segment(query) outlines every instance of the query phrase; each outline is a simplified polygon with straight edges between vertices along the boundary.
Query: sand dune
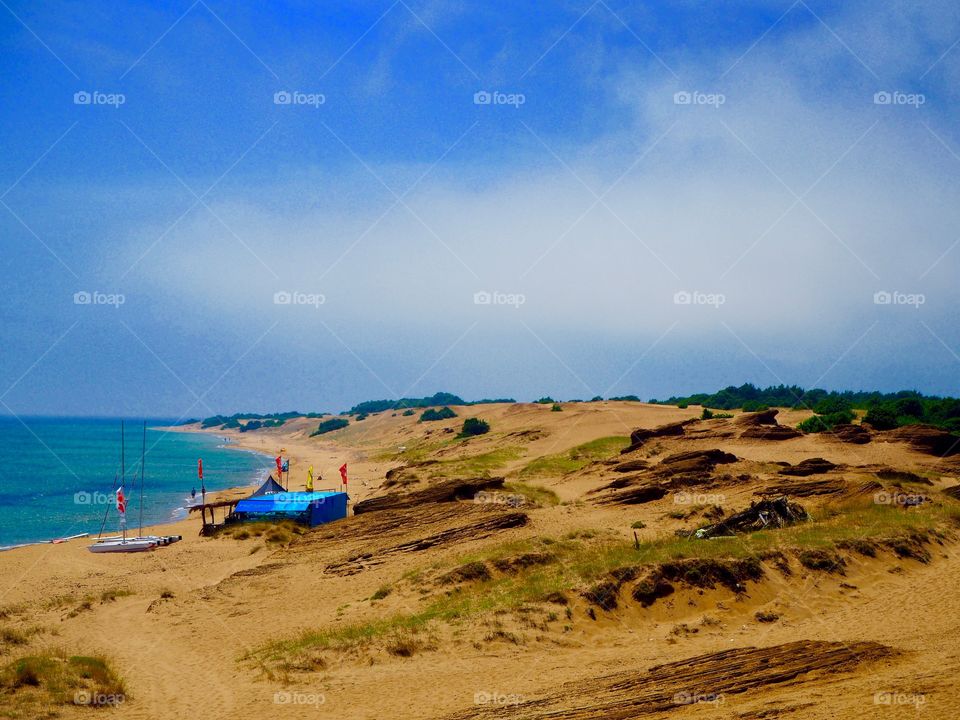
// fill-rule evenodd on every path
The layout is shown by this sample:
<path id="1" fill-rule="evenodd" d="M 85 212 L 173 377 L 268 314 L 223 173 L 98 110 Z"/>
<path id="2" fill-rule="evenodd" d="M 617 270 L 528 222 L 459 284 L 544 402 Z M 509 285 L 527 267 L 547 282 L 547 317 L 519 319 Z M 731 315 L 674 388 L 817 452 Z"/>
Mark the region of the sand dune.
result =
<path id="1" fill-rule="evenodd" d="M 700 409 L 611 402 L 563 405 L 563 412 L 527 404 L 455 408 L 458 419 L 418 424 L 416 417 L 382 412 L 330 435 L 310 438 L 317 420 L 296 419 L 277 429 L 234 434 L 240 445 L 289 455 L 293 487 L 302 487 L 309 463 L 325 477 L 319 487 L 338 485 L 337 466 L 349 462 L 352 502 L 430 488 L 446 477 L 503 476 L 507 484 L 476 501 L 424 496 L 416 504 L 374 511 L 281 540 L 198 537 L 197 517 L 162 530 L 184 534 L 184 542 L 147 555 L 92 556 L 81 542 L 26 548 L 0 555 L 0 567 L 10 582 L 0 625 L 29 635 L 23 643 L 3 641 L 1 662 L 59 647 L 71 654 L 103 653 L 126 682 L 125 718 L 272 717 L 426 718 L 487 716 L 576 718 L 661 716 L 755 718 L 915 717 L 954 717 L 960 600 L 952 590 L 960 575 L 951 520 L 958 504 L 941 490 L 957 484 L 957 466 L 903 440 L 860 444 L 828 436 L 770 437 L 735 419 L 695 421 L 680 435 L 648 436 L 623 455 L 633 431 L 697 417 Z M 677 538 L 674 533 L 704 525 L 717 504 L 727 516 L 766 494 L 788 492 L 835 536 L 803 534 L 799 526 L 771 536 L 759 557 L 756 543 L 735 546 L 737 557 L 758 563 L 755 571 L 725 583 L 704 572 L 660 572 L 672 588 L 646 605 L 635 600 L 670 551 L 723 556 L 728 546 Z M 49 710 L 69 719 L 114 711 L 45 704 L 41 691 L 6 687 L 0 705 L 11 717 L 32 717 Z M 452 439 L 463 418 L 472 414 L 490 421 L 491 433 L 464 441 Z M 895 538 L 868 522 L 839 537 L 842 513 L 904 526 Z M 798 478 L 780 472 L 814 457 L 837 466 Z M 874 507 L 901 492 L 929 498 L 920 508 Z M 663 488 L 660 496 L 625 504 L 620 495 L 638 487 Z M 805 413 L 781 410 L 775 421 L 794 427 Z M 591 592 L 602 584 L 614 604 L 598 604 Z"/>

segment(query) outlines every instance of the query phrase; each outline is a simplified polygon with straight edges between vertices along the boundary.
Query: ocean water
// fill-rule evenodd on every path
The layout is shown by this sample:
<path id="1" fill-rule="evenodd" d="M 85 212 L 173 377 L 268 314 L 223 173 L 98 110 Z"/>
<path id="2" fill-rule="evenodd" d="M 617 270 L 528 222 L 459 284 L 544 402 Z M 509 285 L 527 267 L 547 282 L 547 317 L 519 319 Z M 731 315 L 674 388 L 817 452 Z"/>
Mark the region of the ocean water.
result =
<path id="1" fill-rule="evenodd" d="M 120 421 L 99 419 L 0 418 L 0 547 L 21 543 L 46 540 L 85 532 L 98 533 L 106 511 L 105 534 L 115 534 L 119 527 L 113 492 L 115 479 L 120 473 Z M 260 454 L 225 446 L 224 439 L 216 435 L 172 432 L 150 427 L 165 425 L 165 420 L 147 420 L 143 512 L 144 526 L 185 518 L 192 488 L 200 500 L 200 485 L 197 479 L 197 459 L 202 458 L 207 492 L 261 482 L 269 470 L 271 458 Z M 126 425 L 126 468 L 127 528 L 136 532 L 140 516 L 140 463 L 143 422 L 127 420 Z"/>

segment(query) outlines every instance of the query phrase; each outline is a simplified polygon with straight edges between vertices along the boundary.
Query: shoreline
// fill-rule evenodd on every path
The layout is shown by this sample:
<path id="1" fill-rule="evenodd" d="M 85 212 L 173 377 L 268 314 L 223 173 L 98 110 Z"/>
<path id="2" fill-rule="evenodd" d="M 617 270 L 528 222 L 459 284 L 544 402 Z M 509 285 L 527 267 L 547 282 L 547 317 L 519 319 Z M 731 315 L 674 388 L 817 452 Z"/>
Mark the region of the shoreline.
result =
<path id="1" fill-rule="evenodd" d="M 199 516 L 190 513 L 190 505 L 179 504 L 169 508 L 170 519 L 143 526 L 144 534 L 165 534 L 161 532 L 148 532 L 158 528 L 163 529 L 180 528 L 175 532 L 166 534 L 181 534 L 185 540 L 189 535 L 182 526 L 199 525 Z M 75 541 L 88 541 L 99 536 L 98 532 L 88 531 L 85 535 L 81 533 L 74 533 L 0 546 L 0 553 L 8 553 L 41 546 L 64 544 Z M 207 492 L 211 502 L 234 498 L 238 495 L 245 497 L 251 488 L 256 489 L 272 472 L 272 467 L 268 465 L 260 472 L 265 474 L 244 485 L 234 485 Z M 261 450 L 244 446 L 226 435 L 220 434 L 221 439 L 227 441 L 216 447 L 261 455 L 267 460 L 272 461 L 272 456 Z M 169 432 L 186 432 L 201 433 L 207 435 L 220 433 L 212 433 L 208 430 L 193 429 L 176 426 L 152 426 L 148 429 Z M 172 516 L 181 508 L 187 513 L 183 518 Z"/>
<path id="2" fill-rule="evenodd" d="M 313 465 L 316 469 L 315 481 L 316 489 L 343 490 L 337 468 L 346 461 L 350 467 L 350 483 L 347 489 L 350 505 L 364 498 L 370 493 L 389 461 L 370 461 L 363 452 L 348 448 L 335 442 L 319 442 L 310 438 L 308 433 L 300 435 L 304 428 L 313 424 L 312 418 L 301 428 L 293 424 L 245 436 L 236 431 L 219 428 L 202 429 L 197 425 L 172 426 L 152 425 L 150 429 L 164 432 L 193 433 L 215 436 L 221 440 L 219 447 L 229 450 L 253 453 L 262 457 L 268 462 L 262 471 L 264 475 L 246 484 L 234 485 L 207 493 L 208 502 L 242 499 L 274 472 L 273 457 L 282 448 L 284 457 L 289 459 L 291 468 L 288 486 L 291 491 L 305 490 L 305 474 L 308 466 Z M 145 534 L 181 534 L 185 540 L 199 539 L 201 523 L 199 513 L 191 513 L 188 505 L 179 504 L 169 508 L 171 514 L 181 507 L 187 512 L 186 516 L 153 523 L 143 528 Z M 21 553 L 56 544 L 70 545 L 75 542 L 54 543 L 65 535 L 60 535 L 1 547 L 0 554 Z M 89 532 L 85 537 L 74 539 L 89 541 L 97 536 L 97 532 Z M 73 536 L 77 532 L 69 532 L 65 536 Z"/>

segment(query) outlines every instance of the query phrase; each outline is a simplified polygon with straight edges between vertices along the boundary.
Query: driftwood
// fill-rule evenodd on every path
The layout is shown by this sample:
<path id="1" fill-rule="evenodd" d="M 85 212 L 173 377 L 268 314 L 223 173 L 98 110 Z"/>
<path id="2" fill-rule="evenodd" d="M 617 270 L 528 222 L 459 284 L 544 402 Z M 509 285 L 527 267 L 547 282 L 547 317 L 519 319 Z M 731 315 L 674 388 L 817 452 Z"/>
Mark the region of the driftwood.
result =
<path id="1" fill-rule="evenodd" d="M 780 528 L 808 520 L 810 516 L 801 505 L 791 502 L 785 496 L 773 500 L 765 499 L 751 504 L 749 508 L 726 518 L 717 523 L 698 529 L 693 535 L 699 538 L 707 538 L 719 536 L 726 536 L 765 529 Z"/>

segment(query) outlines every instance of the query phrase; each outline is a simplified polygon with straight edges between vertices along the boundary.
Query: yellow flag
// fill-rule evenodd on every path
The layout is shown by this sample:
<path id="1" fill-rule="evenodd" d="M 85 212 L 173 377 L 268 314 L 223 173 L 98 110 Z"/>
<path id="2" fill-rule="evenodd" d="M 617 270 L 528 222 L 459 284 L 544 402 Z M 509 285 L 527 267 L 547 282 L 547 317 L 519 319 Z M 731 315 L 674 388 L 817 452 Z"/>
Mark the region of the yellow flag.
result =
<path id="1" fill-rule="evenodd" d="M 307 490 L 312 492 L 314 479 L 313 476 L 313 467 L 312 465 L 308 467 L 307 476 Z"/>

